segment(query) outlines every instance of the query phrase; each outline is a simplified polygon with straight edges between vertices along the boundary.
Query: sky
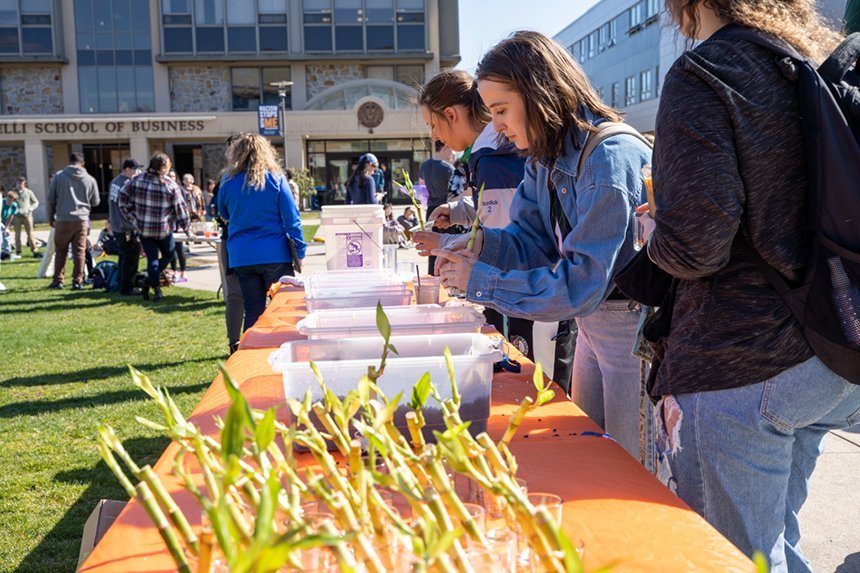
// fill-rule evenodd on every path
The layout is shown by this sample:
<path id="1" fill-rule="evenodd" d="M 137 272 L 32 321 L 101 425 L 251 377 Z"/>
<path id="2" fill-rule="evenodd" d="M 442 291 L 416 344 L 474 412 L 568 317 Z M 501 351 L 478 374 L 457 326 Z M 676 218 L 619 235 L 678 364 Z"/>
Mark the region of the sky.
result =
<path id="1" fill-rule="evenodd" d="M 560 31 L 598 2 L 598 0 L 459 0 L 460 51 L 462 58 L 457 68 L 473 73 L 474 69 L 484 52 L 514 31 L 522 29 L 534 30 L 551 37 Z"/>

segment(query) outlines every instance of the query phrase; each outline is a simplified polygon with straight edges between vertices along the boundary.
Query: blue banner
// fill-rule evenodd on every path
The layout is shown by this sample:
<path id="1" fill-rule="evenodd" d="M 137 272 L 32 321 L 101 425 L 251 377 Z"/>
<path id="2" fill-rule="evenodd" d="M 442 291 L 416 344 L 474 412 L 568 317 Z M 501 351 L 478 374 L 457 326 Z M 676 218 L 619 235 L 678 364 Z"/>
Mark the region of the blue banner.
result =
<path id="1" fill-rule="evenodd" d="M 258 122 L 260 135 L 265 136 L 276 136 L 280 135 L 280 110 L 278 105 L 272 105 L 264 106 L 262 105 L 258 107 Z"/>

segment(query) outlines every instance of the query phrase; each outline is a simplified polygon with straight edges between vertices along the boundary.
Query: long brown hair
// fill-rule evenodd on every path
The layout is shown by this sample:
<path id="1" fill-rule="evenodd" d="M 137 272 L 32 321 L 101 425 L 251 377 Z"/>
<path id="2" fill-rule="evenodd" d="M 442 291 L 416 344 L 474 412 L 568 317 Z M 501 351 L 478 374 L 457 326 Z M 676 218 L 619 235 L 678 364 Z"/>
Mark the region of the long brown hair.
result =
<path id="1" fill-rule="evenodd" d="M 246 173 L 246 185 L 252 188 L 261 189 L 265 188 L 266 174 L 270 173 L 275 176 L 279 176 L 284 172 L 280 164 L 278 153 L 265 137 L 254 133 L 242 133 L 227 146 L 227 166 L 224 171 L 227 176 L 233 177 L 242 172 Z"/>
<path id="2" fill-rule="evenodd" d="M 434 117 L 448 120 L 443 112 L 446 108 L 461 105 L 467 109 L 470 125 L 474 130 L 480 132 L 492 120 L 491 115 L 480 96 L 474 79 L 466 72 L 461 70 L 443 70 L 418 89 L 417 104 L 426 108 Z"/>
<path id="3" fill-rule="evenodd" d="M 757 29 L 771 34 L 794 46 L 801 54 L 820 62 L 834 49 L 841 39 L 841 35 L 825 25 L 816 10 L 814 0 L 665 0 L 666 9 L 686 36 L 693 38 L 698 32 L 700 25 L 696 10 L 700 4 L 713 10 L 717 16 L 729 22 Z"/>
<path id="4" fill-rule="evenodd" d="M 524 102 L 529 133 L 529 156 L 538 159 L 554 159 L 563 155 L 565 138 L 570 137 L 573 128 L 583 131 L 593 131 L 597 130 L 583 115 L 583 108 L 592 112 L 595 116 L 611 121 L 619 122 L 623 118 L 618 111 L 603 103 L 579 66 L 564 48 L 549 38 L 537 32 L 519 31 L 502 41 L 485 54 L 476 68 L 476 79 L 503 83 L 520 93 Z M 574 145 L 578 147 L 578 140 L 574 138 Z"/>

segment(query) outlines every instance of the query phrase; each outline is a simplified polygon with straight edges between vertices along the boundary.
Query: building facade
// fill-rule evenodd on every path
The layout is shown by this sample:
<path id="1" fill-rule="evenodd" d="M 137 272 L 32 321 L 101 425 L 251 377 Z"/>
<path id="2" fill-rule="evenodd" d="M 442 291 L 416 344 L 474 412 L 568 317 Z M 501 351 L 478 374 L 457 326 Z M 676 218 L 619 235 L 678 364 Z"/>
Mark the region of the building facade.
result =
<path id="1" fill-rule="evenodd" d="M 680 37 L 675 26 L 671 25 L 663 8 L 663 0 L 602 0 L 553 38 L 569 50 L 581 65 L 593 85 L 599 92 L 606 103 L 623 111 L 627 122 L 642 132 L 653 133 L 660 94 L 666 73 L 685 48 L 684 38 Z M 847 0 L 818 0 L 819 11 L 835 27 L 840 27 L 840 20 Z"/>
<path id="2" fill-rule="evenodd" d="M 309 168 L 318 185 L 339 194 L 359 155 L 371 150 L 396 173 L 403 168 L 417 174 L 417 166 L 430 155 L 427 133 L 414 106 L 415 85 L 442 68 L 454 66 L 459 60 L 457 0 L 0 0 L 0 182 L 9 187 L 19 175 L 26 174 L 31 188 L 44 199 L 51 174 L 66 166 L 70 151 L 84 152 L 87 167 L 104 192 L 127 156 L 145 162 L 156 149 L 171 155 L 178 173 L 191 173 L 199 180 L 215 178 L 224 165 L 224 139 L 235 132 L 258 131 L 257 106 L 281 104 L 277 82 L 291 82 L 285 89 L 284 140 L 273 138 L 291 166 Z M 36 219 L 45 219 L 41 207 Z"/>

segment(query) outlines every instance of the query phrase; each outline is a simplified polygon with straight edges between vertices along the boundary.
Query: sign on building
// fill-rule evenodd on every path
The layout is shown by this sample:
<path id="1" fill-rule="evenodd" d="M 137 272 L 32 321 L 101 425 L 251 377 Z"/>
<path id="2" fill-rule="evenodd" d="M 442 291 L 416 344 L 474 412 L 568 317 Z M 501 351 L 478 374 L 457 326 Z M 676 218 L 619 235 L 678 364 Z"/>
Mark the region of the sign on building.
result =
<path id="1" fill-rule="evenodd" d="M 279 106 L 275 105 L 261 106 L 258 107 L 258 115 L 259 133 L 263 136 L 276 136 L 280 135 L 280 113 Z"/>

